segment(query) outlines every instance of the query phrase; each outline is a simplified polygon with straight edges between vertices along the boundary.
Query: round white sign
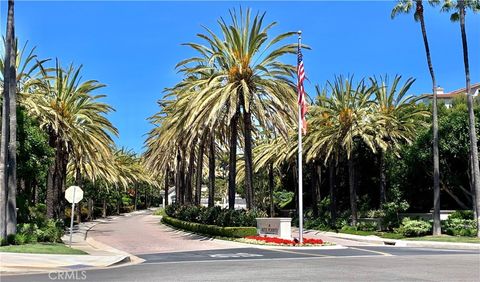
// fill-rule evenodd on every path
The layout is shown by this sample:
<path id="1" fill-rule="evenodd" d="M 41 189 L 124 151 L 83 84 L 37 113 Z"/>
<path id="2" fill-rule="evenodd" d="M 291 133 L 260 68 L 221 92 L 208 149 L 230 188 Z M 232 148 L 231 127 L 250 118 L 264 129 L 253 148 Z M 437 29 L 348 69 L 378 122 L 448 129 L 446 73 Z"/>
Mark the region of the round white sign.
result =
<path id="1" fill-rule="evenodd" d="M 70 203 L 77 203 L 83 199 L 83 191 L 80 187 L 76 186 L 71 186 L 65 190 L 65 199 Z"/>

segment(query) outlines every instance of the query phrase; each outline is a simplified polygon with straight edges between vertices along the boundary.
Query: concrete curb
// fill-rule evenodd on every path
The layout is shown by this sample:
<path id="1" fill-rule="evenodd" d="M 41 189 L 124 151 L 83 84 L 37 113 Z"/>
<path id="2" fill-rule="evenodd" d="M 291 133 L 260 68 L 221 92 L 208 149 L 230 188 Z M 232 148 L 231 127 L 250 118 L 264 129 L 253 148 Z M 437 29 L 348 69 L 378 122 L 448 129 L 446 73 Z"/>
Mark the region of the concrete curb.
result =
<path id="1" fill-rule="evenodd" d="M 108 245 L 98 241 L 90 237 L 86 237 L 86 242 L 90 245 L 96 248 L 100 249 L 113 253 L 124 256 L 124 258 L 115 263 L 110 265 L 111 266 L 115 265 L 116 266 L 121 266 L 137 264 L 144 262 L 145 260 L 142 259 L 132 254 L 123 251 L 112 247 Z"/>
<path id="2" fill-rule="evenodd" d="M 76 226 L 74 236 L 81 242 L 72 245 L 72 247 L 90 253 L 86 255 L 43 254 L 10 253 L 0 251 L 0 257 L 2 257 L 2 262 L 0 266 L 0 272 L 4 275 L 43 273 L 53 271 L 65 271 L 72 270 L 72 266 L 77 270 L 102 269 L 120 267 L 142 263 L 144 260 L 136 256 L 114 248 L 106 244 L 99 242 L 88 236 L 88 232 L 101 223 L 116 219 L 118 216 L 111 216 L 104 219 L 97 219 L 93 221 L 80 223 L 83 226 Z M 137 211 L 130 214 L 123 214 L 119 216 L 129 216 L 146 213 L 145 211 Z M 68 246 L 69 236 L 69 232 L 67 231 L 62 239 Z M 100 249 L 100 254 L 94 254 L 99 252 Z"/>
<path id="3" fill-rule="evenodd" d="M 480 250 L 480 244 L 470 243 L 458 243 L 448 242 L 426 241 L 403 240 L 387 239 L 381 238 L 377 236 L 365 236 L 348 234 L 329 232 L 324 232 L 320 231 L 317 233 L 324 234 L 327 236 L 361 242 L 380 245 L 387 245 L 401 247 L 422 247 L 429 248 L 450 249 L 473 250 Z"/>

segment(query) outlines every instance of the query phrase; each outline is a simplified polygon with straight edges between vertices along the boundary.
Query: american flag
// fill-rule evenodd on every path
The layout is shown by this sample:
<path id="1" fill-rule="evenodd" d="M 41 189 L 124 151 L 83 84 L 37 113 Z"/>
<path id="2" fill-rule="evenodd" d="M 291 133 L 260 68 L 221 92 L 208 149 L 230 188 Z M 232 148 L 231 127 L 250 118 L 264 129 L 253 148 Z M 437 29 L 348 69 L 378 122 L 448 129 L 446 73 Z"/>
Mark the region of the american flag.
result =
<path id="1" fill-rule="evenodd" d="M 303 83 L 305 78 L 305 73 L 303 60 L 303 56 L 301 51 L 301 47 L 299 44 L 298 49 L 298 64 L 297 68 L 298 86 L 298 103 L 301 109 L 301 115 L 303 132 L 305 135 L 307 128 L 307 123 L 305 117 L 305 116 L 307 109 L 307 105 L 305 96 L 305 92 Z"/>

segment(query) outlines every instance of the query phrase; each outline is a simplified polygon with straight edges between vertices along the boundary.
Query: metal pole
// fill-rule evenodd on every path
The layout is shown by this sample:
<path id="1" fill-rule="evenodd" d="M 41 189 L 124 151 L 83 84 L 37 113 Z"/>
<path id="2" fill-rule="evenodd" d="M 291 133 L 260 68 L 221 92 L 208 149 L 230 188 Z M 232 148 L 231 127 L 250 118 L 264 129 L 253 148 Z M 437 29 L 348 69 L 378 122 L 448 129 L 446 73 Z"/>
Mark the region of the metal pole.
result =
<path id="1" fill-rule="evenodd" d="M 70 236 L 69 243 L 70 247 L 72 246 L 72 242 L 73 224 L 74 220 L 75 202 L 75 197 L 76 187 L 74 187 L 73 190 L 73 197 L 72 202 L 71 215 L 70 232 Z"/>
<path id="2" fill-rule="evenodd" d="M 298 186 L 299 218 L 299 243 L 303 245 L 303 178 L 302 163 L 303 165 L 302 156 L 302 125 L 301 106 L 299 103 L 298 108 L 298 182 L 299 188 Z M 298 31 L 298 47 L 300 51 L 301 45 L 301 31 Z M 302 95 L 302 94 L 298 88 L 298 95 Z"/>

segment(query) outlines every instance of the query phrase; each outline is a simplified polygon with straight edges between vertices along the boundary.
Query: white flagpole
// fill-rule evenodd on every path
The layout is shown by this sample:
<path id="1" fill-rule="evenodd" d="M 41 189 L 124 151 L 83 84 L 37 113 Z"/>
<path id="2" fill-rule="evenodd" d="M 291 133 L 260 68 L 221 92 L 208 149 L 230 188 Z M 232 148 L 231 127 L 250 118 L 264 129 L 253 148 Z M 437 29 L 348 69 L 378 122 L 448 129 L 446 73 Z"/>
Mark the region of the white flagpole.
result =
<path id="1" fill-rule="evenodd" d="M 299 243 L 303 245 L 303 178 L 302 163 L 303 165 L 302 156 L 302 114 L 301 116 L 302 106 L 298 103 L 298 186 L 299 184 L 298 190 L 299 224 Z M 301 45 L 301 35 L 302 31 L 298 31 L 298 47 L 300 51 Z M 299 98 L 301 94 L 298 87 L 298 92 Z"/>

